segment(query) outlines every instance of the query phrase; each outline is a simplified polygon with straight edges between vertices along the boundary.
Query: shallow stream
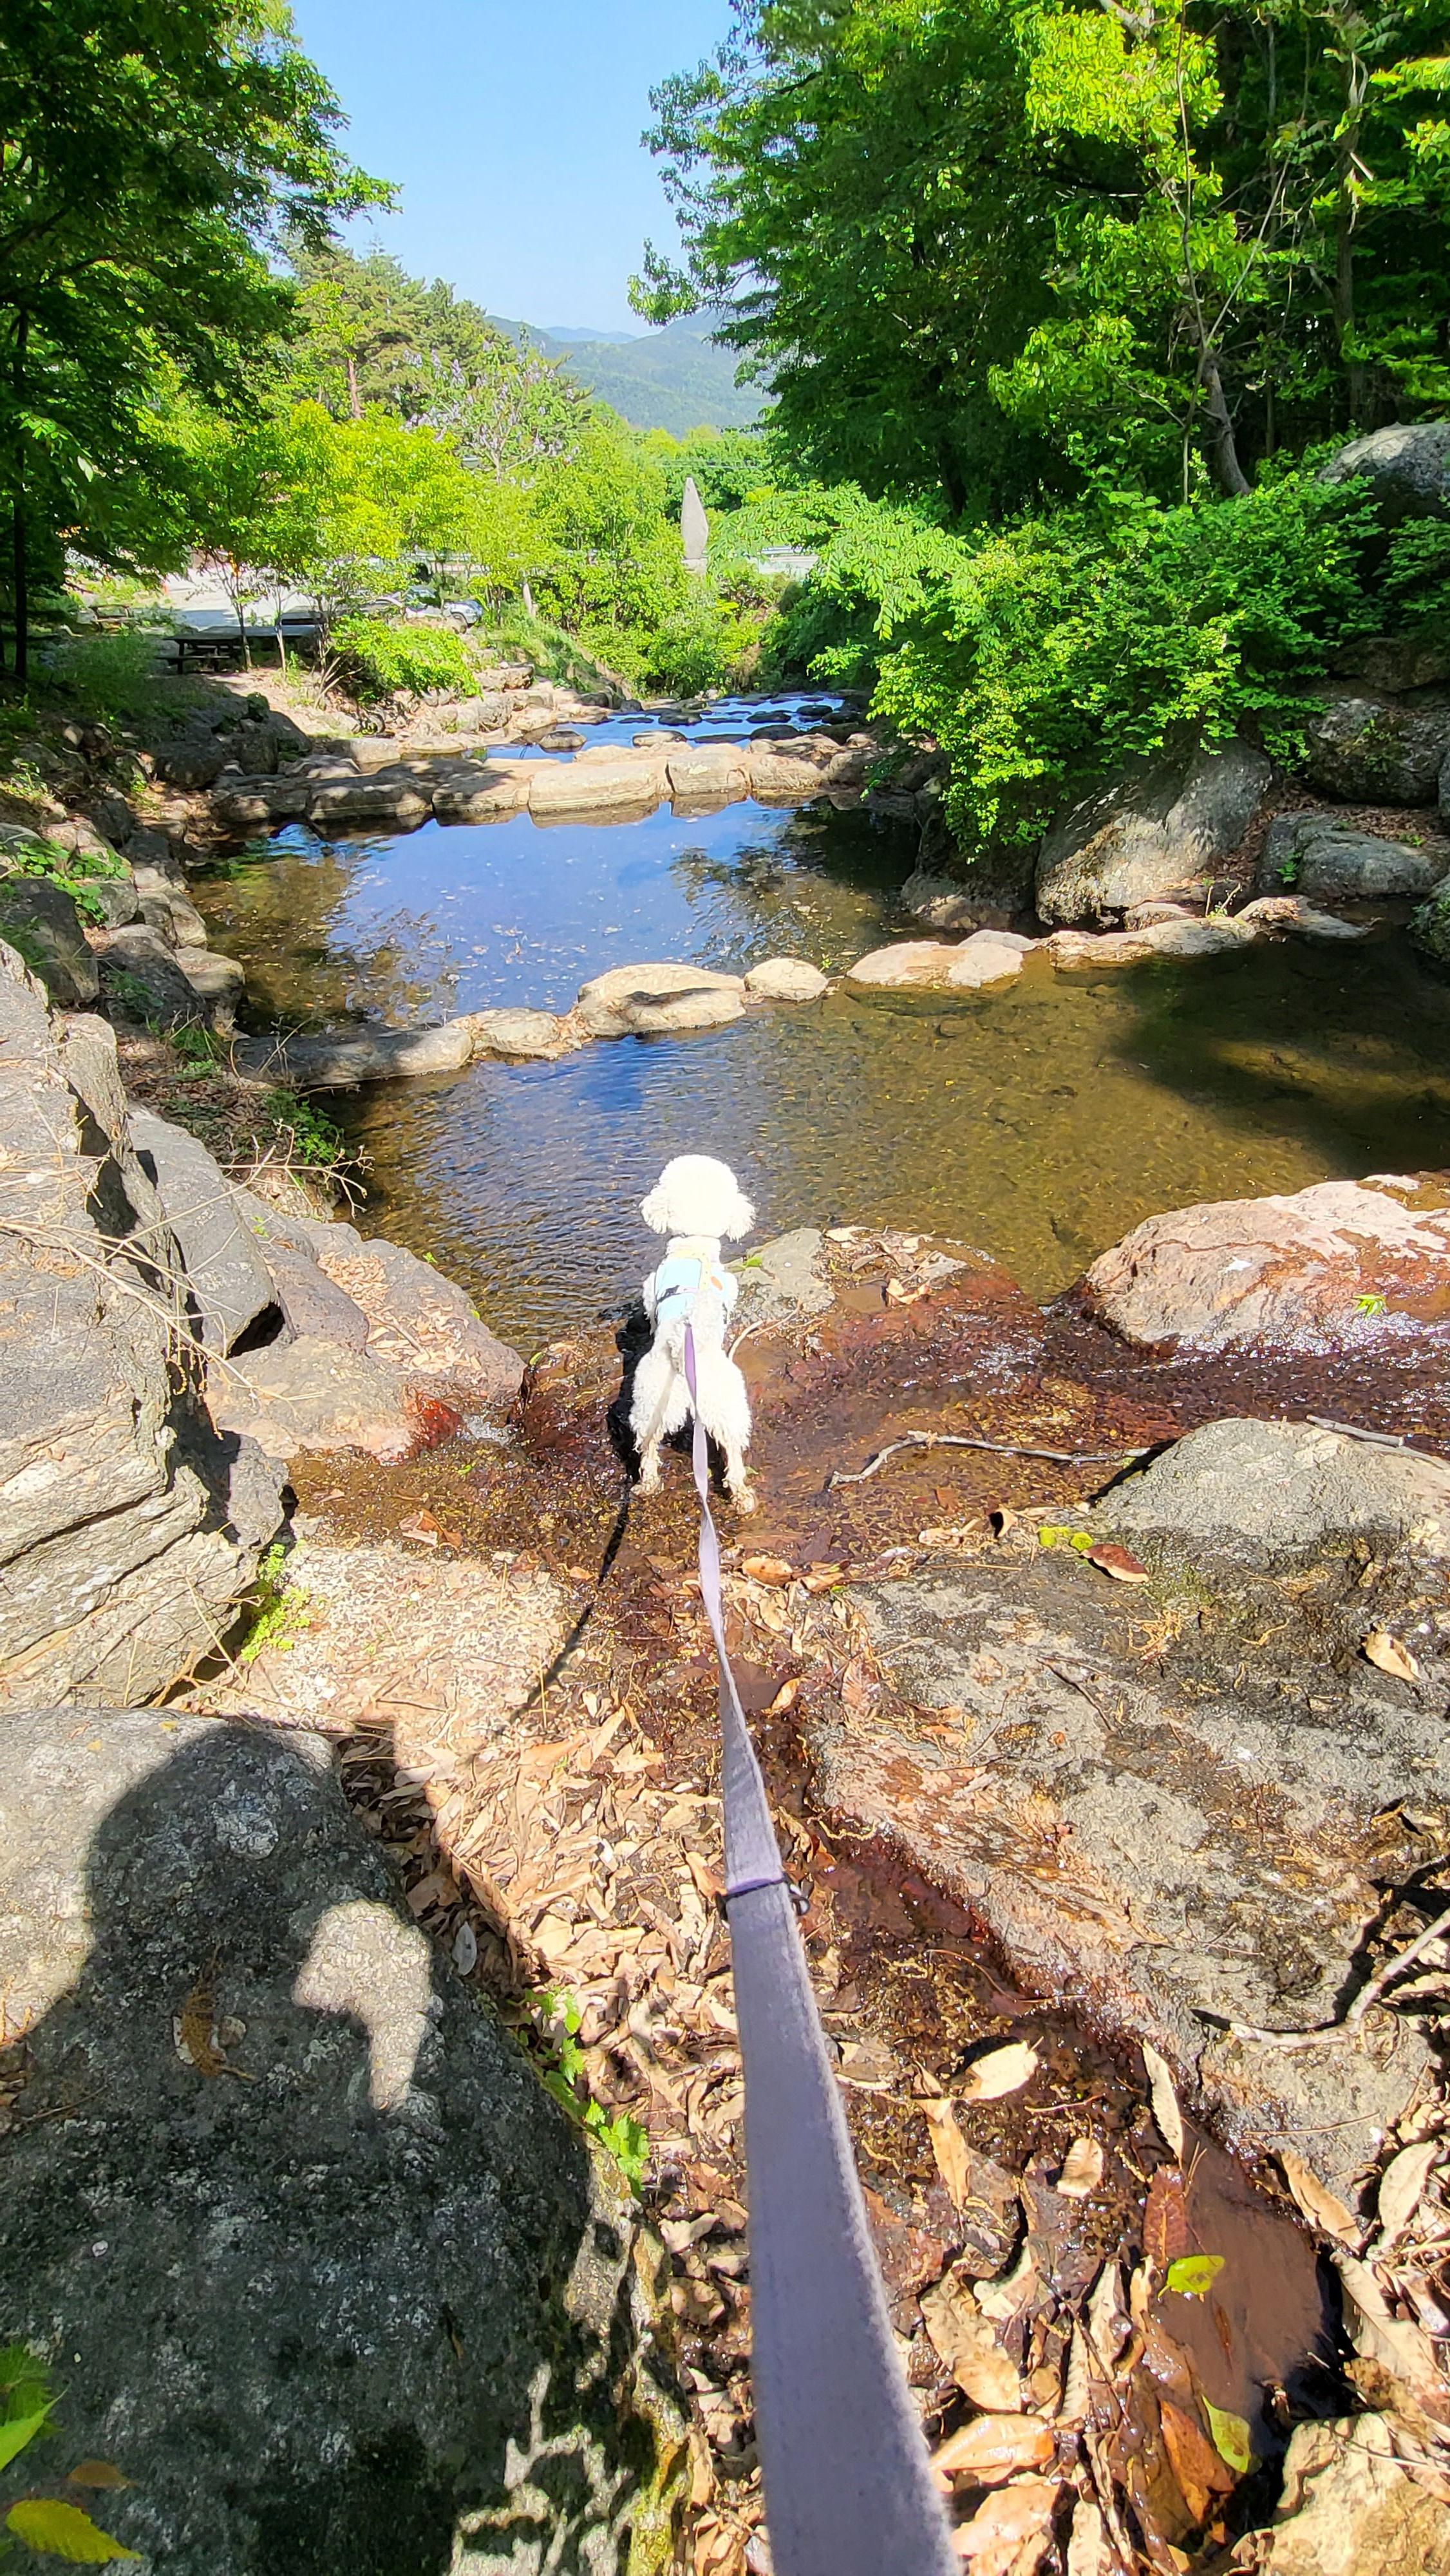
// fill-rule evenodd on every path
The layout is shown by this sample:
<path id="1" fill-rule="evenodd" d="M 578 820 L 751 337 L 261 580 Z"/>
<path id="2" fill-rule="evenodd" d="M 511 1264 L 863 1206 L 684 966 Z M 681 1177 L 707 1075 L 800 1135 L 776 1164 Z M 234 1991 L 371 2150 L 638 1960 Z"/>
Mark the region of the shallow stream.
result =
<path id="1" fill-rule="evenodd" d="M 1192 1200 L 1296 1189 L 1321 1178 L 1450 1165 L 1450 990 L 1423 974 L 1397 930 L 1357 947 L 1269 942 L 1234 956 L 1065 976 L 1035 957 L 1015 985 L 988 995 L 835 994 L 816 1007 L 764 1011 L 705 1035 L 599 1044 L 554 1065 L 479 1065 L 461 1075 L 387 1085 L 327 1103 L 368 1158 L 369 1220 L 464 1279 L 493 1328 L 528 1348 L 611 1307 L 647 1266 L 636 1203 L 666 1157 L 683 1149 L 715 1150 L 737 1167 L 756 1201 L 762 1233 L 840 1221 L 911 1226 L 974 1243 L 1006 1263 L 1033 1297 L 1050 1296 L 1136 1221 Z M 403 1026 L 497 1003 L 567 1008 L 582 981 L 610 966 L 672 957 L 734 970 L 772 954 L 803 954 L 830 970 L 912 927 L 897 900 L 914 855 L 915 830 L 826 804 L 784 813 L 749 801 L 689 820 L 662 808 L 642 823 L 539 826 L 528 818 L 322 843 L 300 826 L 196 888 L 215 943 L 244 963 L 253 1013 L 296 1026 L 362 1015 Z M 700 732 L 743 731 L 762 709 L 716 710 Z M 771 701 L 771 729 L 799 710 Z"/>

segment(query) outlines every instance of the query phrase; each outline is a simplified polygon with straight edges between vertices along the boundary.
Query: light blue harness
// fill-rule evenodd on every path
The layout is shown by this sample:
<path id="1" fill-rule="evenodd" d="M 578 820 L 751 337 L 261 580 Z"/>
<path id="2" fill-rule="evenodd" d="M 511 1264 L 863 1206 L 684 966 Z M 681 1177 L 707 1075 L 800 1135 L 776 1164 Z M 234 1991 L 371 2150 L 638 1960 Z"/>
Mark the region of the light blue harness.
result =
<path id="1" fill-rule="evenodd" d="M 654 1275 L 656 1321 L 672 1323 L 687 1319 L 701 1290 L 708 1284 L 721 1294 L 727 1311 L 733 1304 L 739 1286 L 731 1274 L 717 1271 L 696 1256 L 675 1256 L 661 1264 Z"/>

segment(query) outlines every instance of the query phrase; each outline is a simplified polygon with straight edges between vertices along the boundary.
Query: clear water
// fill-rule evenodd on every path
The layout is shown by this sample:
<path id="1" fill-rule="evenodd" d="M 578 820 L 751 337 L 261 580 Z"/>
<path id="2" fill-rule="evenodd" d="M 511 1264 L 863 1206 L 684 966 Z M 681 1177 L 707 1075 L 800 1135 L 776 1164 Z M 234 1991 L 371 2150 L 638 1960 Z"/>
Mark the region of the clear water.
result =
<path id="1" fill-rule="evenodd" d="M 1350 949 L 1284 941 L 1227 957 L 1061 977 L 1036 957 L 1013 987 L 981 996 L 835 995 L 808 1009 L 779 1008 L 698 1036 L 596 1045 L 553 1066 L 479 1065 L 462 1074 L 328 1099 L 370 1162 L 368 1219 L 465 1279 L 491 1324 L 527 1348 L 599 1315 L 650 1266 L 637 1203 L 668 1155 L 693 1148 L 723 1154 L 752 1190 L 763 1231 L 850 1220 L 928 1228 L 983 1246 L 1046 1297 L 1143 1216 L 1196 1200 L 1296 1189 L 1323 1177 L 1450 1166 L 1450 988 L 1425 976 L 1397 932 Z M 252 1003 L 265 1015 L 324 1024 L 356 1012 L 402 1025 L 500 1002 L 566 1007 L 582 981 L 610 965 L 674 957 L 734 969 L 772 953 L 804 954 L 831 969 L 908 928 L 895 896 L 912 863 L 912 835 L 824 806 L 786 813 L 741 803 L 704 819 L 539 827 L 526 819 L 324 844 L 294 829 L 274 856 L 197 887 L 216 943 L 245 963 Z"/>

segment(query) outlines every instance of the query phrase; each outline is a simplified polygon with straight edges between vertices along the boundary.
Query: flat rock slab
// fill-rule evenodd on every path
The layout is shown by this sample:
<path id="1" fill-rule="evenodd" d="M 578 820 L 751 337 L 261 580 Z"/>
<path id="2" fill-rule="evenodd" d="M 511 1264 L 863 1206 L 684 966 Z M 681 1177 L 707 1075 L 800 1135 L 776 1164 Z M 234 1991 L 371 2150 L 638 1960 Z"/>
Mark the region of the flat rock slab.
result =
<path id="1" fill-rule="evenodd" d="M 849 983 L 869 989 L 966 988 L 1013 979 L 1022 969 L 1023 949 L 994 932 L 984 930 L 965 942 L 901 941 L 869 953 L 846 970 Z"/>
<path id="2" fill-rule="evenodd" d="M 386 1463 L 400 1463 L 419 1445 L 425 1425 L 406 1375 L 361 1347 L 330 1337 L 330 1319 L 315 1318 L 329 1325 L 329 1337 L 305 1330 L 290 1341 L 239 1357 L 209 1375 L 206 1401 L 220 1432 L 245 1434 L 273 1459 L 286 1462 L 303 1452 L 361 1451 Z"/>
<path id="3" fill-rule="evenodd" d="M 365 1239 L 347 1224 L 302 1222 L 322 1270 L 369 1318 L 368 1356 L 398 1369 L 411 1378 L 432 1377 L 465 1382 L 477 1401 L 503 1403 L 511 1401 L 522 1381 L 524 1364 L 519 1354 L 497 1339 L 479 1316 L 465 1291 L 430 1263 L 386 1239 Z"/>
<path id="4" fill-rule="evenodd" d="M 1097 1316 L 1130 1341 L 1146 1344 L 1182 1342 L 1205 1350 L 1258 1342 L 1308 1350 L 1337 1349 L 1356 1338 L 1370 1347 L 1379 1337 L 1443 1319 L 1450 1282 L 1450 1191 L 1443 1183 L 1376 1175 L 1363 1182 L 1325 1182 L 1294 1194 L 1199 1205 L 1149 1219 L 1093 1263 L 1084 1286 Z"/>
<path id="5" fill-rule="evenodd" d="M 747 970 L 744 978 L 745 990 L 755 999 L 797 1003 L 808 1002 L 822 997 L 829 990 L 829 979 L 806 959 L 781 957 L 767 960 Z"/>
<path id="6" fill-rule="evenodd" d="M 1436 1457 L 1378 1446 L 1307 1423 L 1227 1418 L 1192 1433 L 1143 1470 L 1116 1487 L 1106 1508 L 1115 1532 L 1160 1537 L 1190 1549 L 1205 1545 L 1253 1560 L 1293 1559 L 1321 1548 L 1336 1535 L 1410 1549 L 1427 1560 L 1450 1561 L 1450 1465 Z"/>
<path id="7" fill-rule="evenodd" d="M 22 2117 L 0 2145 L 0 2301 L 8 2330 L 55 2359 L 68 2452 L 113 2460 L 133 2483 L 103 2500 L 105 2525 L 170 2576 L 383 2576 L 426 2568 L 489 2576 L 542 2563 L 616 2576 L 631 2519 L 659 2511 L 656 2423 L 679 2426 L 667 2392 L 647 2384 L 631 2210 L 475 1992 L 442 1968 L 342 1799 L 319 1739 L 158 1711 L 70 1710 L 12 1718 L 0 1805 L 0 1971 L 13 2029 L 28 2026 Z"/>
<path id="8" fill-rule="evenodd" d="M 744 1009 L 744 979 L 681 963 L 657 962 L 609 970 L 582 986 L 576 1006 L 577 1021 L 588 1037 L 610 1038 L 634 1034 L 661 1034 L 715 1026 L 740 1017 Z"/>
<path id="9" fill-rule="evenodd" d="M 252 1041 L 237 1050 L 241 1069 L 257 1078 L 290 1081 L 305 1089 L 349 1088 L 361 1083 L 461 1070 L 472 1058 L 474 1047 L 471 1021 L 462 1018 L 422 1030 L 350 1029 L 298 1033 L 283 1040 Z"/>
<path id="10" fill-rule="evenodd" d="M 536 819 L 571 817 L 582 813 L 599 814 L 622 809 L 632 813 L 650 811 L 667 791 L 664 761 L 645 753 L 602 750 L 584 753 L 570 761 L 552 761 L 533 763 L 528 808 Z"/>
<path id="11" fill-rule="evenodd" d="M 1181 916 L 1152 922 L 1139 929 L 1094 934 L 1072 930 L 1057 930 L 1044 944 L 1053 966 L 1064 971 L 1092 971 L 1102 968 L 1136 964 L 1158 957 L 1193 957 L 1225 953 L 1247 946 L 1255 933 L 1252 925 L 1242 927 L 1243 916 L 1210 920 Z"/>
<path id="12" fill-rule="evenodd" d="M 1243 908 L 1235 918 L 1259 930 L 1295 933 L 1308 938 L 1327 941 L 1359 940 L 1371 935 L 1372 925 L 1350 921 L 1312 905 L 1297 895 L 1269 895 L 1257 898 Z"/>
<path id="13" fill-rule="evenodd" d="M 1363 1942 L 1382 1918 L 1384 1882 L 1416 1868 L 1414 1834 L 1384 1823 L 1400 1801 L 1437 1810 L 1450 1795 L 1450 1755 L 1439 1710 L 1450 1671 L 1450 1601 L 1430 1641 L 1415 1636 L 1428 1678 L 1422 1692 L 1383 1676 L 1360 1654 L 1359 1573 L 1322 1460 L 1299 1483 L 1324 1570 L 1305 1647 L 1305 1594 L 1278 1590 L 1270 1554 L 1236 1535 L 1231 1556 L 1200 1534 L 1186 1555 L 1178 1535 L 1163 1562 L 1145 1542 L 1152 1474 L 1072 1522 L 1148 1557 L 1148 1585 L 1113 1584 L 1070 1548 L 1030 1541 L 853 1591 L 886 1687 L 858 1692 L 851 1714 L 821 1698 L 806 1723 L 824 1803 L 858 1832 L 889 1834 L 906 1859 L 973 1909 L 1035 1991 L 1071 1995 L 1105 2029 L 1152 2039 L 1228 2138 L 1260 2150 L 1288 2142 L 1342 2189 L 1415 2094 L 1426 2059 L 1414 2031 L 1378 2024 L 1359 2045 L 1293 2052 L 1228 2034 L 1230 2021 L 1290 2032 L 1334 2019 L 1363 1978 Z M 1383 1498 L 1343 1519 L 1391 1544 Z M 1404 1564 L 1407 1596 L 1424 1586 L 1426 1561 L 1411 1549 Z M 1173 1477 L 1157 1518 L 1174 1520 Z"/>
<path id="14" fill-rule="evenodd" d="M 571 1018 L 540 1010 L 504 1007 L 467 1014 L 463 1023 L 471 1032 L 474 1057 L 489 1056 L 517 1059 L 554 1059 L 580 1044 L 580 1036 Z"/>

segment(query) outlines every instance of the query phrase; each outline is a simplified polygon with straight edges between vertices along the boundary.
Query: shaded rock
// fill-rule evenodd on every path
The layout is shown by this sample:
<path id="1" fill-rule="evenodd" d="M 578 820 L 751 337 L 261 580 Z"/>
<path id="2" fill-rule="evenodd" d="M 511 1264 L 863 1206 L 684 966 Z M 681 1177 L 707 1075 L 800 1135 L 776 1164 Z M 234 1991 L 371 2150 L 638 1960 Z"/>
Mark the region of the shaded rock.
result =
<path id="1" fill-rule="evenodd" d="M 25 955 L 27 964 L 41 977 L 53 1002 L 63 1008 L 83 1009 L 99 997 L 99 975 L 95 959 L 87 943 L 73 898 L 44 877 L 0 879 L 0 935 L 12 941 Z"/>
<path id="2" fill-rule="evenodd" d="M 1132 766 L 1051 826 L 1043 840 L 1036 873 L 1036 909 L 1046 921 L 1065 924 L 1102 921 L 1141 902 L 1201 888 L 1214 866 L 1237 848 L 1259 807 L 1272 775 L 1268 757 L 1238 738 L 1223 748 Z"/>
<path id="3" fill-rule="evenodd" d="M 652 963 L 613 969 L 589 981 L 581 988 L 576 1007 L 578 1023 L 589 1037 L 608 1038 L 713 1027 L 741 1016 L 744 1006 L 744 979 L 681 963 Z"/>
<path id="4" fill-rule="evenodd" d="M 6 2138 L 0 2288 L 9 2330 L 64 2356 L 64 2416 L 71 2451 L 123 2461 L 130 2485 L 103 2500 L 106 2526 L 172 2576 L 256 2576 L 267 2566 L 330 2576 L 445 2567 L 473 2576 L 540 2565 L 613 2576 L 653 2514 L 666 2555 L 674 2447 L 686 2458 L 684 2417 L 656 2358 L 642 2282 L 651 2275 L 626 2192 L 543 2088 L 481 1994 L 445 1970 L 344 1801 L 319 1738 L 139 1709 L 76 1722 L 72 1711 L 13 1720 L 0 1799 L 0 1978 L 30 2019 L 28 2096 L 39 2117 Z"/>
<path id="5" fill-rule="evenodd" d="M 1043 944 L 1055 968 L 1071 971 L 1135 964 L 1156 957 L 1193 957 L 1223 953 L 1250 944 L 1255 928 L 1243 915 L 1205 919 L 1180 914 L 1154 922 L 1140 930 L 1098 934 L 1058 930 Z"/>
<path id="6" fill-rule="evenodd" d="M 742 800 L 750 794 L 750 773 L 737 746 L 726 744 L 702 744 L 679 750 L 671 749 L 667 762 L 667 778 L 670 795 L 676 803 L 705 807 Z M 678 738 L 660 735 L 659 740 L 666 743 Z"/>
<path id="7" fill-rule="evenodd" d="M 498 1008 L 464 1015 L 472 1036 L 472 1055 L 520 1059 L 537 1058 L 551 1060 L 571 1050 L 578 1042 L 570 1019 L 546 1011 L 523 1008 Z"/>
<path id="8" fill-rule="evenodd" d="M 244 1434 L 272 1458 L 284 1462 L 304 1451 L 360 1450 L 390 1464 L 404 1460 L 418 1444 L 423 1427 L 403 1373 L 367 1352 L 305 1333 L 288 1342 L 237 1357 L 208 1379 L 208 1404 L 219 1431 Z"/>
<path id="9" fill-rule="evenodd" d="M 947 930 L 975 926 L 1004 928 L 1033 909 L 1036 854 L 1031 847 L 996 847 L 974 853 L 958 850 L 938 813 L 931 812 L 923 831 L 916 869 L 901 890 L 905 908 L 934 929 Z M 931 777 L 916 794 L 936 799 L 942 781 Z"/>
<path id="10" fill-rule="evenodd" d="M 362 1029 L 296 1033 L 283 1041 L 252 1042 L 238 1050 L 238 1060 L 246 1072 L 292 1083 L 304 1090 L 349 1087 L 365 1082 L 459 1070 L 469 1062 L 474 1050 L 471 1021 L 462 1019 L 419 1030 Z"/>
<path id="11" fill-rule="evenodd" d="M 500 819 L 528 807 L 531 778 L 530 764 L 491 761 L 473 766 L 471 773 L 448 783 L 436 785 L 433 792 L 433 812 L 440 823 L 477 823 Z"/>
<path id="12" fill-rule="evenodd" d="M 827 789 L 856 790 L 863 786 L 873 761 L 880 755 L 877 744 L 866 738 L 856 738 L 845 746 L 824 735 L 769 736 L 749 744 L 747 753 L 751 793 L 763 802 L 802 802 Z"/>
<path id="13" fill-rule="evenodd" d="M 337 1341 L 347 1348 L 362 1350 L 367 1339 L 368 1319 L 350 1297 L 330 1279 L 318 1263 L 316 1251 L 302 1220 L 240 1185 L 230 1184 L 232 1199 L 242 1224 L 251 1236 L 271 1276 L 275 1295 L 291 1332 Z"/>
<path id="14" fill-rule="evenodd" d="M 162 782 L 190 793 L 211 788 L 226 767 L 236 759 L 236 753 L 225 737 L 208 729 L 182 738 L 164 747 L 156 756 L 155 776 Z"/>
<path id="15" fill-rule="evenodd" d="M 518 1353 L 498 1340 L 482 1321 L 465 1291 L 431 1264 L 385 1239 L 364 1240 L 351 1225 L 298 1220 L 325 1274 L 351 1297 L 369 1319 L 368 1354 L 371 1359 L 390 1363 L 408 1375 L 463 1380 L 486 1402 L 510 1402 L 522 1380 L 524 1364 Z"/>
<path id="16" fill-rule="evenodd" d="M 463 733 L 490 732 L 500 729 L 508 720 L 509 700 L 503 691 L 488 691 L 456 702 L 449 711 L 453 728 Z"/>
<path id="17" fill-rule="evenodd" d="M 582 754 L 569 763 L 544 762 L 532 764 L 528 802 L 535 819 L 556 819 L 584 814 L 628 812 L 642 814 L 651 810 L 667 791 L 665 765 L 654 755 L 606 749 L 597 754 Z"/>
<path id="18" fill-rule="evenodd" d="M 1413 1452 L 1380 1448 L 1305 1422 L 1227 1419 L 1215 1422 L 1178 1440 L 1165 1454 L 1112 1490 L 1102 1507 L 1114 1530 L 1134 1536 L 1154 1535 L 1263 1562 L 1313 1553 L 1334 1535 L 1363 1536 L 1437 1559 L 1450 1558 L 1450 1464 Z"/>
<path id="19" fill-rule="evenodd" d="M 1269 892 L 1290 884 L 1311 903 L 1364 900 L 1388 896 L 1419 896 L 1429 892 L 1445 873 L 1450 862 L 1442 848 L 1432 851 L 1409 842 L 1355 830 L 1318 811 L 1276 816 L 1266 837 L 1258 871 L 1258 884 Z"/>
<path id="20" fill-rule="evenodd" d="M 232 830 L 306 817 L 314 783 L 299 774 L 281 777 L 252 775 L 232 778 L 223 772 L 210 796 L 210 811 L 216 822 Z"/>
<path id="21" fill-rule="evenodd" d="M 797 1003 L 818 999 L 829 990 L 829 980 L 820 970 L 801 958 L 781 957 L 766 960 L 747 970 L 744 980 L 746 991 L 758 999 Z"/>
<path id="22" fill-rule="evenodd" d="M 190 897 L 184 872 L 169 832 L 149 827 L 135 830 L 128 847 L 128 864 L 143 917 L 173 946 L 205 947 L 206 926 Z"/>
<path id="23" fill-rule="evenodd" d="M 587 739 L 585 734 L 573 728 L 555 725 L 551 730 L 538 737 L 539 748 L 549 753 L 568 753 L 580 750 L 585 746 Z"/>
<path id="24" fill-rule="evenodd" d="M 1438 1185 L 1376 1174 L 1363 1182 L 1320 1183 L 1295 1194 L 1197 1205 L 1149 1219 L 1099 1258 L 1086 1275 L 1086 1294 L 1098 1317 L 1130 1341 L 1149 1344 L 1178 1340 L 1206 1349 L 1258 1340 L 1307 1349 L 1339 1348 L 1352 1338 L 1404 1330 L 1439 1313 L 1450 1285 L 1450 1194 Z"/>
<path id="25" fill-rule="evenodd" d="M 377 771 L 371 777 L 330 780 L 314 787 L 307 796 L 306 819 L 321 828 L 340 823 L 382 822 L 405 829 L 421 823 L 430 811 L 431 798 L 423 782 L 411 770 L 397 769 Z"/>
<path id="26" fill-rule="evenodd" d="M 1368 481 L 1383 529 L 1388 533 L 1409 519 L 1442 518 L 1450 514 L 1450 421 L 1390 426 L 1349 442 L 1320 469 L 1320 479 L 1331 484 L 1362 477 Z"/>
<path id="27" fill-rule="evenodd" d="M 141 916 L 141 904 L 133 880 L 128 872 L 115 877 L 97 878 L 88 881 L 88 891 L 93 905 L 99 909 L 102 926 L 109 928 L 121 927 L 138 921 Z"/>
<path id="28" fill-rule="evenodd" d="M 203 1016 L 220 1031 L 229 1033 L 233 1025 L 235 1008 L 242 998 L 245 987 L 244 971 L 239 961 L 207 948 L 188 947 L 177 952 L 177 962 Z"/>
<path id="29" fill-rule="evenodd" d="M 1357 639 L 1336 652 L 1332 666 L 1337 676 L 1359 680 L 1370 691 L 1393 695 L 1450 682 L 1450 646 L 1440 628 L 1428 625 L 1402 633 Z"/>
<path id="30" fill-rule="evenodd" d="M 1413 806 L 1434 804 L 1440 769 L 1450 749 L 1450 694 L 1424 690 L 1402 698 L 1348 691 L 1321 693 L 1320 710 L 1307 721 L 1303 773 L 1320 793 L 1344 802 Z"/>
<path id="31" fill-rule="evenodd" d="M 252 1444 L 217 1438 L 200 1401 L 182 1255 L 126 1131 L 112 1033 L 92 1018 L 52 1025 L 41 992 L 10 949 L 0 946 L 0 1211 L 16 1229 L 0 1233 L 0 1707 L 39 1691 L 86 1700 L 161 1691 L 213 1645 L 282 1518 L 278 1478 Z"/>
<path id="32" fill-rule="evenodd" d="M 1357 2576 L 1371 2568 L 1377 2576 L 1425 2576 L 1450 2565 L 1450 2510 L 1407 2472 L 1396 2457 L 1392 2429 L 1382 2416 L 1371 2414 L 1328 2422 L 1307 2422 L 1294 2427 L 1284 2463 L 1281 2497 L 1275 2524 L 1260 2540 L 1262 2576 Z"/>
<path id="33" fill-rule="evenodd" d="M 1411 938 L 1422 953 L 1436 966 L 1450 970 L 1450 879 L 1445 879 L 1432 896 L 1410 916 L 1408 927 Z"/>
<path id="34" fill-rule="evenodd" d="M 123 1017 L 162 1027 L 195 1022 L 209 1016 L 206 998 L 199 994 L 177 955 L 151 925 L 140 923 L 106 933 L 95 951 L 102 993 L 108 1006 Z"/>
<path id="35" fill-rule="evenodd" d="M 1286 931 L 1321 940 L 1356 940 L 1371 936 L 1372 925 L 1346 921 L 1338 916 L 1316 908 L 1297 895 L 1270 895 L 1260 897 L 1244 906 L 1236 918 L 1257 930 Z"/>
<path id="36" fill-rule="evenodd" d="M 180 1249 L 197 1337 L 208 1354 L 224 1354 L 277 1303 L 269 1269 L 235 1202 L 234 1193 L 214 1158 L 192 1134 L 139 1105 L 130 1112 L 130 1132 L 143 1168 L 156 1187 L 162 1210 Z"/>

